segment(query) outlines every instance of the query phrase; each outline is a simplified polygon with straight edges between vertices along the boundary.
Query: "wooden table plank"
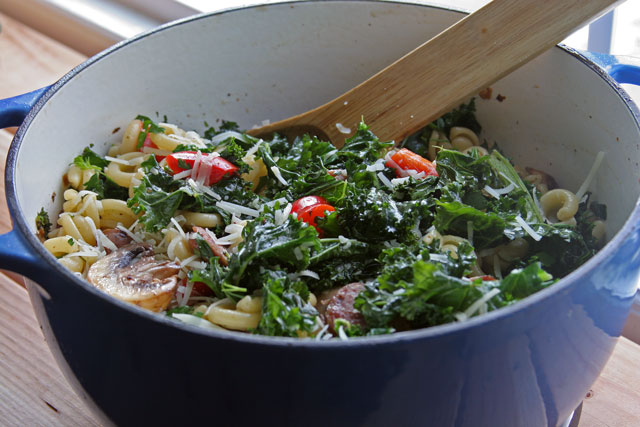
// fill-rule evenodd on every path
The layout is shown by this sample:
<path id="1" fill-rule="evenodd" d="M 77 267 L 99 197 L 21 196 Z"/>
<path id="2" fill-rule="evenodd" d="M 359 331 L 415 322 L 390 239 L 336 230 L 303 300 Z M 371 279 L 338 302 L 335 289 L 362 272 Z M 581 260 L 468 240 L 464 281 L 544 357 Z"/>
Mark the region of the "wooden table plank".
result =
<path id="1" fill-rule="evenodd" d="M 580 427 L 629 426 L 640 426 L 640 368 L 640 346 L 633 342 L 623 337 L 619 341 L 609 362 L 601 375 L 588 393 L 584 402 Z"/>
<path id="2" fill-rule="evenodd" d="M 67 384 L 55 363 L 45 343 L 24 288 L 17 286 L 14 280 L 0 274 L 0 382 L 0 425 L 97 425 L 96 420 Z M 52 83 L 85 59 L 82 55 L 0 14 L 0 98 L 17 95 Z M 625 338 L 621 339 L 603 373 L 594 385 L 584 404 L 580 427 L 621 426 L 640 426 L 640 367 L 640 347 Z M 10 230 L 11 225 L 4 197 L 4 182 L 0 179 L 0 234 Z M 0 172 L 3 172 L 5 156 L 13 135 L 5 130 L 0 132 Z"/>
<path id="3" fill-rule="evenodd" d="M 62 375 L 47 347 L 39 327 L 25 289 L 18 286 L 4 275 L 0 274 L 0 293 L 2 301 L 0 305 L 0 368 L 0 425 L 45 425 L 100 425 L 95 418 L 72 390 Z"/>
<path id="4" fill-rule="evenodd" d="M 0 99 L 9 97 L 28 92 L 53 83 L 65 74 L 71 69 L 85 60 L 85 56 L 31 29 L 0 13 Z"/>

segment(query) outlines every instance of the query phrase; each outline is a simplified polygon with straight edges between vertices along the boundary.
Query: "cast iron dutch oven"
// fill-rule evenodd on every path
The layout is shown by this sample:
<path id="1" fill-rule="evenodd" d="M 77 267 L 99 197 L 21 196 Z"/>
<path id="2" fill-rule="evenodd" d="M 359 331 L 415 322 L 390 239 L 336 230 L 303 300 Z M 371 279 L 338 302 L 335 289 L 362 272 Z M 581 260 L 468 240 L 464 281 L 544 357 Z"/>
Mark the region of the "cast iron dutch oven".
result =
<path id="1" fill-rule="evenodd" d="M 34 217 L 43 205 L 54 218 L 61 206 L 62 178 L 71 159 L 90 143 L 102 153 L 122 135 L 111 132 L 139 114 L 166 117 L 184 128 L 199 130 L 217 118 L 235 120 L 245 129 L 265 119 L 276 120 L 318 106 L 358 83 L 462 17 L 460 12 L 417 4 L 365 1 L 306 1 L 236 9 L 178 21 L 119 44 L 80 65 L 50 87 L 2 102 L 0 125 L 20 125 L 8 155 L 5 187 L 15 229 L 0 237 L 1 267 L 29 276 L 28 290 L 51 350 L 74 389 L 106 423 L 122 425 L 193 425 L 196 421 L 219 425 L 472 426 L 560 425 L 579 404 L 609 358 L 633 301 L 640 264 L 639 193 L 640 132 L 637 109 L 616 82 L 585 55 L 564 47 L 556 47 L 493 86 L 494 99 L 477 101 L 484 139 L 496 143 L 518 164 L 537 167 L 555 176 L 564 188 L 578 189 L 599 150 L 607 154 L 591 189 L 599 201 L 607 204 L 609 243 L 592 259 L 558 283 L 517 304 L 464 322 L 373 338 L 317 342 L 202 330 L 112 299 L 60 266 L 35 237 Z M 599 57 L 619 79 L 638 82 L 638 68 L 618 63 L 615 58 Z"/>

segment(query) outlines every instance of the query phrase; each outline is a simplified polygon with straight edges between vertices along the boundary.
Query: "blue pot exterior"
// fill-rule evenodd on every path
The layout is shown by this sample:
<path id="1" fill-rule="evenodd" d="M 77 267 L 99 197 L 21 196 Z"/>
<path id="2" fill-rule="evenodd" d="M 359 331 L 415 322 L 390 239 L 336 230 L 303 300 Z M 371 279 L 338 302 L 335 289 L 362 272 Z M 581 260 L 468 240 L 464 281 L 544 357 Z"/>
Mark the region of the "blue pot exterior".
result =
<path id="1" fill-rule="evenodd" d="M 433 328 L 433 333 L 409 332 L 381 339 L 352 341 L 345 343 L 317 343 L 230 335 L 213 337 L 194 329 L 144 316 L 101 298 L 90 298 L 84 288 L 69 285 L 67 279 L 60 276 L 55 300 L 48 300 L 32 289 L 31 294 L 36 311 L 60 365 L 82 395 L 117 425 L 179 425 L 213 418 L 222 425 L 271 424 L 275 425 L 398 426 L 478 426 L 559 425 L 579 404 L 611 354 L 633 300 L 640 263 L 640 230 L 636 229 L 613 253 L 594 269 L 574 275 L 569 286 L 545 295 L 542 301 L 488 320 L 480 319 L 468 328 L 450 327 Z"/>
<path id="2" fill-rule="evenodd" d="M 322 343 L 204 331 L 112 300 L 84 283 L 56 263 L 38 243 L 20 215 L 14 183 L 16 149 L 25 130 L 19 129 L 7 166 L 7 190 L 9 206 L 19 234 L 41 266 L 31 277 L 46 285 L 47 294 L 33 284 L 28 285 L 30 296 L 52 352 L 75 390 L 105 422 L 120 425 L 185 425 L 202 421 L 224 425 L 447 426 L 479 426 L 560 425 L 579 404 L 611 355 L 632 304 L 640 269 L 640 221 L 637 207 L 625 228 L 589 265 L 569 275 L 564 281 L 515 305 L 459 324 L 401 333 L 392 336 Z M 638 117 L 635 107 L 630 106 L 637 123 Z M 620 89 L 609 79 L 613 90 Z"/>

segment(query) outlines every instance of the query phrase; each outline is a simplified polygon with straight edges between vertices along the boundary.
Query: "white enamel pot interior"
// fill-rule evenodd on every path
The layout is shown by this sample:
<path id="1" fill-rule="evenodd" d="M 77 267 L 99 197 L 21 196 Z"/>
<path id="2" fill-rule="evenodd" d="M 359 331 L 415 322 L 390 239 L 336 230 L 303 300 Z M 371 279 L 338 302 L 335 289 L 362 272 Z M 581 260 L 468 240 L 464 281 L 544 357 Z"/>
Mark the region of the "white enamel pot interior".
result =
<path id="1" fill-rule="evenodd" d="M 250 8 L 239 13 L 229 10 L 222 19 L 200 19 L 167 31 L 157 31 L 136 42 L 123 44 L 108 55 L 95 57 L 88 66 L 82 66 L 52 94 L 27 129 L 17 162 L 18 171 L 37 170 L 39 174 L 25 173 L 16 180 L 20 206 L 26 218 L 33 218 L 43 205 L 53 215 L 61 208 L 59 198 L 51 203 L 51 193 L 61 194 L 63 188 L 61 179 L 71 161 L 86 145 L 95 144 L 95 149 L 102 152 L 121 138 L 124 125 L 138 114 L 167 120 L 184 128 L 204 131 L 204 123 L 215 124 L 217 119 L 234 120 L 246 129 L 267 119 L 273 121 L 305 111 L 337 96 L 459 19 L 461 14 L 449 10 L 397 4 L 338 1 Z M 619 230 L 638 199 L 638 148 L 634 143 L 637 129 L 627 127 L 632 114 L 611 92 L 611 87 L 579 59 L 556 47 L 493 86 L 493 96 L 489 101 L 477 97 L 478 118 L 483 127 L 482 138 L 495 143 L 517 164 L 539 168 L 555 176 L 562 186 L 575 191 L 583 181 L 598 151 L 607 150 L 606 160 L 592 189 L 600 201 L 615 208 L 609 210 L 608 230 Z M 273 25 L 283 25 L 282 31 L 269 31 Z M 502 102 L 496 100 L 497 95 L 505 96 Z M 50 177 L 44 186 L 42 176 Z M 268 31 L 269 37 L 259 36 Z"/>
<path id="2" fill-rule="evenodd" d="M 101 154 L 121 138 L 124 126 L 139 113 L 201 132 L 218 119 L 234 120 L 246 129 L 266 119 L 274 121 L 318 106 L 358 83 L 461 18 L 460 12 L 418 5 L 360 1 L 306 2 L 255 7 L 185 21 L 124 43 L 86 62 L 60 81 L 40 101 L 19 132 L 20 148 L 14 155 L 17 220 L 35 232 L 34 219 L 43 205 L 54 218 L 61 208 L 62 177 L 72 159 L 89 143 Z M 492 99 L 476 99 L 479 120 L 483 127 L 482 138 L 495 143 L 518 165 L 535 167 L 553 175 L 562 187 L 576 191 L 585 178 L 599 150 L 607 155 L 591 188 L 598 201 L 609 206 L 607 223 L 609 238 L 622 228 L 636 206 L 639 192 L 639 133 L 633 107 L 622 99 L 614 82 L 605 78 L 578 55 L 563 48 L 555 48 L 493 85 Z M 88 286 L 77 281 L 68 286 Z M 92 298 L 108 298 L 94 293 Z"/>

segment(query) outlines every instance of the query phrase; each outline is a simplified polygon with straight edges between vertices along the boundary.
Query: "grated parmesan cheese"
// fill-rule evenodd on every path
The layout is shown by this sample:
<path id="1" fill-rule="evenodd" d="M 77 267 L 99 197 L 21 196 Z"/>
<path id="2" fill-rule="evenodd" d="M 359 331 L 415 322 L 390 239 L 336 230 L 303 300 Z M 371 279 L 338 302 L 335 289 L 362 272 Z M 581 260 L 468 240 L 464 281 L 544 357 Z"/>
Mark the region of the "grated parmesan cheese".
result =
<path id="1" fill-rule="evenodd" d="M 499 279 L 502 279 L 502 276 L 500 262 L 499 256 L 496 254 L 493 255 L 493 260 L 494 276 Z"/>
<path id="2" fill-rule="evenodd" d="M 198 255 L 193 255 L 187 258 L 186 258 L 180 262 L 180 268 L 184 268 L 191 263 L 191 262 L 196 260 L 197 258 L 198 260 Z"/>
<path id="3" fill-rule="evenodd" d="M 188 169 L 181 172 L 174 174 L 173 177 L 174 180 L 178 180 L 186 178 L 191 177 L 192 173 L 192 169 Z"/>
<path id="4" fill-rule="evenodd" d="M 338 330 L 338 335 L 341 340 L 346 341 L 349 339 L 345 332 L 344 331 L 343 325 L 340 325 L 339 329 Z"/>
<path id="5" fill-rule="evenodd" d="M 234 131 L 229 130 L 218 134 L 212 137 L 210 141 L 214 144 L 217 144 L 226 140 L 230 138 L 234 138 L 247 143 L 252 142 L 244 134 Z"/>
<path id="6" fill-rule="evenodd" d="M 170 220 L 175 227 L 175 229 L 179 232 L 182 237 L 186 239 L 186 235 L 182 227 L 178 222 L 175 217 L 172 217 Z"/>
<path id="7" fill-rule="evenodd" d="M 148 147 L 142 147 L 142 153 L 147 154 L 152 154 L 160 156 L 165 156 L 165 157 L 173 153 L 170 151 L 158 149 L 146 146 Z"/>
<path id="8" fill-rule="evenodd" d="M 470 317 L 484 304 L 501 292 L 499 288 L 494 288 L 488 292 L 469 306 L 464 312 L 464 316 Z"/>
<path id="9" fill-rule="evenodd" d="M 485 185 L 483 189 L 484 190 L 493 197 L 497 199 L 501 198 L 500 197 L 500 194 L 494 189 L 491 187 L 487 185 Z"/>
<path id="10" fill-rule="evenodd" d="M 325 324 L 315 337 L 316 340 L 321 340 L 325 338 L 323 337 L 327 331 L 329 327 L 329 325 L 327 324 Z"/>
<path id="11" fill-rule="evenodd" d="M 523 229 L 526 232 L 536 241 L 540 241 L 542 238 L 542 236 L 532 229 L 520 215 L 517 215 L 515 218 L 518 223 Z"/>
<path id="12" fill-rule="evenodd" d="M 278 181 L 282 184 L 286 186 L 290 185 L 289 184 L 284 178 L 281 173 L 280 169 L 276 166 L 275 165 L 270 167 L 271 170 L 274 174 Z"/>
<path id="13" fill-rule="evenodd" d="M 206 319 L 188 314 L 182 313 L 172 313 L 172 317 L 177 319 L 183 322 L 194 326 L 201 327 L 206 329 L 219 330 L 225 330 L 225 329 L 212 323 Z"/>
<path id="14" fill-rule="evenodd" d="M 468 320 L 468 318 L 464 313 L 460 312 L 456 313 L 454 313 L 454 316 L 458 322 L 463 322 L 467 320 Z"/>
<path id="15" fill-rule="evenodd" d="M 132 163 L 124 159 L 117 158 L 109 156 L 105 156 L 104 159 L 110 162 L 116 163 L 128 166 L 132 166 Z"/>
<path id="16" fill-rule="evenodd" d="M 115 227 L 118 229 L 122 231 L 130 237 L 131 237 L 131 239 L 138 243 L 143 243 L 143 240 L 138 236 L 132 232 L 130 231 L 125 227 L 120 224 L 119 224 Z"/>
<path id="17" fill-rule="evenodd" d="M 244 162 L 245 161 L 255 154 L 258 150 L 263 141 L 261 138 L 257 143 L 256 143 L 246 152 L 244 157 L 243 158 Z"/>
<path id="18" fill-rule="evenodd" d="M 340 123 L 336 123 L 336 127 L 340 133 L 344 134 L 348 134 L 351 133 L 351 129 L 346 127 Z"/>
<path id="19" fill-rule="evenodd" d="M 317 273 L 310 270 L 303 270 L 298 273 L 299 276 L 304 276 L 313 278 L 317 280 L 321 279 Z"/>
<path id="20" fill-rule="evenodd" d="M 394 187 L 402 184 L 410 180 L 410 177 L 403 177 L 399 178 L 395 178 L 390 181 L 391 183 Z"/>
<path id="21" fill-rule="evenodd" d="M 600 151 L 597 155 L 595 160 L 585 180 L 579 188 L 576 194 L 577 199 L 581 200 L 586 193 L 602 162 L 604 158 L 605 154 L 604 152 Z"/>
<path id="22" fill-rule="evenodd" d="M 257 217 L 259 216 L 259 212 L 255 209 L 250 208 L 233 203 L 224 201 L 216 201 L 216 206 L 232 214 L 240 215 L 243 214 L 250 216 Z"/>
<path id="23" fill-rule="evenodd" d="M 390 180 L 381 172 L 378 172 L 377 176 L 382 183 L 390 189 L 393 189 L 394 187 Z"/>
<path id="24" fill-rule="evenodd" d="M 117 251 L 117 247 L 100 229 L 96 229 L 96 236 L 97 236 L 96 240 L 100 242 L 102 246 L 107 248 L 111 250 L 112 251 Z"/>

